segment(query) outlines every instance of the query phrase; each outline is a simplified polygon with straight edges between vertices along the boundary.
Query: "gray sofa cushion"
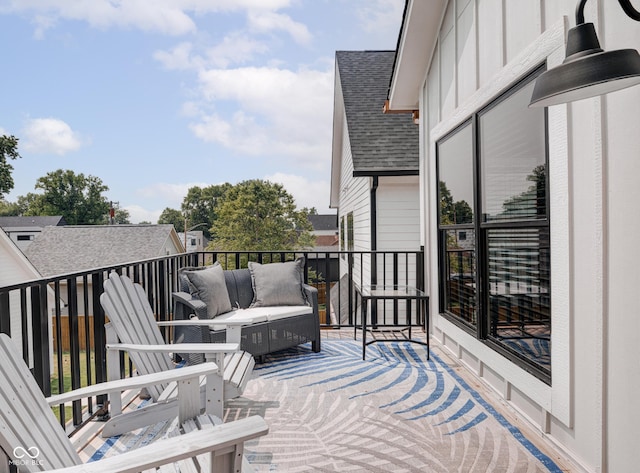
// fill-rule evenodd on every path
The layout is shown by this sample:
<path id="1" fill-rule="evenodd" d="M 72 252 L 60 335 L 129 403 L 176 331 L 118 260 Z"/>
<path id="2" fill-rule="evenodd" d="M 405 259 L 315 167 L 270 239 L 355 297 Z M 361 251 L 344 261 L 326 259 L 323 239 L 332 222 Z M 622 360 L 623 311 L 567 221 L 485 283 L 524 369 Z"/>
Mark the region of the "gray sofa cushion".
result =
<path id="1" fill-rule="evenodd" d="M 248 268 L 228 270 L 224 272 L 230 299 L 233 308 L 248 308 L 253 301 L 254 296 L 253 292 L 250 272 Z"/>
<path id="2" fill-rule="evenodd" d="M 295 261 L 282 263 L 261 264 L 253 262 L 248 263 L 254 295 L 251 307 L 283 306 L 300 305 L 308 305 L 303 287 L 303 278 L 304 258 L 299 258 Z"/>
<path id="3" fill-rule="evenodd" d="M 226 283 L 224 272 L 220 264 L 217 261 L 214 265 L 185 270 L 181 273 L 186 277 L 190 287 L 190 293 L 196 296 L 207 304 L 207 318 L 213 318 L 220 314 L 230 311 L 232 308 Z"/>

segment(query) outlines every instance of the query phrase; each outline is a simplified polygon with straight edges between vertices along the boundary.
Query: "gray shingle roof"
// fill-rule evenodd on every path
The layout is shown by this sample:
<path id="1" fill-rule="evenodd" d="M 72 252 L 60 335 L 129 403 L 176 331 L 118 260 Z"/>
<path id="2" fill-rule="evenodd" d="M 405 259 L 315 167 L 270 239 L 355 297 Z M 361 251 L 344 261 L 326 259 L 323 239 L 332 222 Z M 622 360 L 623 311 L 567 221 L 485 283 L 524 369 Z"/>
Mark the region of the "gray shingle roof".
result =
<path id="1" fill-rule="evenodd" d="M 82 271 L 90 269 L 157 257 L 165 255 L 173 227 L 172 225 L 114 225 L 110 226 L 94 225 L 76 226 L 45 227 L 41 233 L 25 250 L 25 255 L 44 277 Z"/>
<path id="2" fill-rule="evenodd" d="M 314 231 L 318 231 L 323 230 L 323 231 L 330 230 L 338 230 L 337 218 L 336 214 L 312 214 L 308 215 L 308 219 L 312 225 Z"/>
<path id="3" fill-rule="evenodd" d="M 419 169 L 419 135 L 418 126 L 414 124 L 411 114 L 383 114 L 383 107 L 386 99 L 395 56 L 395 51 L 336 51 L 336 60 L 344 101 L 345 111 L 354 167 L 354 175 L 378 175 L 386 173 L 403 174 L 417 174 Z"/>
<path id="4" fill-rule="evenodd" d="M 0 219 L 0 228 L 17 228 L 34 227 L 57 226 L 66 224 L 65 219 L 61 216 L 2 216 Z"/>

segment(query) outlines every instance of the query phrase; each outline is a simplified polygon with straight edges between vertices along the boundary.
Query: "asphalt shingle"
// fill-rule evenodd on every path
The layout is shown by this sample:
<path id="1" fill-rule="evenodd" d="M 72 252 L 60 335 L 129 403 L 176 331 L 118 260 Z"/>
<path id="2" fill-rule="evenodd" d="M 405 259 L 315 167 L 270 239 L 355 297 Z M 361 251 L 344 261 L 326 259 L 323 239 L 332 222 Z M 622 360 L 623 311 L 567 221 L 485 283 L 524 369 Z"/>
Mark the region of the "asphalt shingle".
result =
<path id="1" fill-rule="evenodd" d="M 46 226 L 41 233 L 25 251 L 27 257 L 44 277 L 82 271 L 90 269 L 163 256 L 167 243 L 171 236 L 172 225 L 89 225 L 85 226 Z"/>
<path id="2" fill-rule="evenodd" d="M 383 114 L 383 107 L 386 99 L 395 56 L 395 51 L 336 51 L 336 61 L 341 85 L 355 174 L 366 175 L 374 175 L 389 172 L 396 174 L 416 174 L 419 169 L 419 131 L 410 114 Z"/>

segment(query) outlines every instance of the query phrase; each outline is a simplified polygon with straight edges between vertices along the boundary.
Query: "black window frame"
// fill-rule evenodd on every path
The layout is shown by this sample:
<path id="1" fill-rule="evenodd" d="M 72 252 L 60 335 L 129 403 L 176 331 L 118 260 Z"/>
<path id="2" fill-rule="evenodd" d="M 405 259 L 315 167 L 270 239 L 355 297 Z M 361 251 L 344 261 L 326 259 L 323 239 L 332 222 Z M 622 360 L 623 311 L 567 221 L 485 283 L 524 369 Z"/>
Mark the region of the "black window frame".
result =
<path id="1" fill-rule="evenodd" d="M 482 217 L 482 177 L 479 128 L 479 119 L 494 108 L 528 85 L 547 68 L 544 64 L 532 71 L 473 114 L 436 142 L 436 182 L 439 186 L 440 178 L 440 145 L 468 126 L 471 126 L 472 144 L 474 213 L 473 224 L 441 225 L 440 192 L 439 187 L 437 192 L 438 200 L 437 212 L 438 240 L 439 311 L 441 315 L 517 365 L 551 386 L 551 367 L 547 369 L 508 347 L 490 335 L 490 316 L 488 282 L 489 267 L 488 254 L 488 240 L 487 235 L 490 230 L 511 229 L 546 228 L 547 234 L 551 232 L 549 188 L 549 123 L 548 110 L 544 108 L 544 146 L 546 179 L 545 192 L 546 217 L 542 219 L 516 219 L 484 221 Z M 446 234 L 450 231 L 467 231 L 468 238 L 475 238 L 475 274 L 473 279 L 476 290 L 476 315 L 477 321 L 475 325 L 454 314 L 447 311 L 445 306 L 448 274 L 446 265 L 447 257 Z M 551 257 L 550 255 L 548 271 L 551 280 Z"/>

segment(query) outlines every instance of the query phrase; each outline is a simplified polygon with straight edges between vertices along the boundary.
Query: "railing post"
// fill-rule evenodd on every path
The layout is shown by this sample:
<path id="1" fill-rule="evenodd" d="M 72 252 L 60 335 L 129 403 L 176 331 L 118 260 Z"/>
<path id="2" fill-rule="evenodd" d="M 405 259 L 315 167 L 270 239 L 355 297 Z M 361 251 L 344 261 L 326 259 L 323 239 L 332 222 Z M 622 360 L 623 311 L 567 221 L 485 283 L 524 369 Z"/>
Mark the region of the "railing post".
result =
<path id="1" fill-rule="evenodd" d="M 166 272 L 166 265 L 164 260 L 158 261 L 157 282 L 158 292 L 156 295 L 156 303 L 157 311 L 156 318 L 161 321 L 168 321 L 167 307 Z M 169 331 L 168 327 L 162 327 L 161 330 L 164 340 L 168 342 L 170 341 L 168 337 Z"/>
<path id="2" fill-rule="evenodd" d="M 11 325 L 10 302 L 10 295 L 8 291 L 0 291 L 0 332 L 10 335 L 11 333 Z"/>
<path id="3" fill-rule="evenodd" d="M 424 259 L 425 255 L 424 250 L 424 246 L 420 246 L 420 250 L 416 255 L 416 282 L 417 288 L 423 291 L 425 290 L 425 284 L 424 263 Z"/>
<path id="4" fill-rule="evenodd" d="M 77 279 L 73 277 L 67 279 L 68 320 L 69 324 L 70 356 L 71 389 L 74 390 L 80 388 L 80 363 L 79 330 L 77 294 Z M 75 401 L 72 403 L 73 419 L 73 425 L 79 425 L 82 421 L 82 410 L 81 401 Z"/>
<path id="5" fill-rule="evenodd" d="M 29 345 L 28 341 L 29 337 L 29 330 L 28 324 L 29 316 L 28 312 L 27 295 L 27 289 L 23 287 L 20 290 L 21 316 L 21 331 L 23 343 L 22 344 L 22 355 L 24 360 L 29 360 Z"/>
<path id="6" fill-rule="evenodd" d="M 324 253 L 325 273 L 324 271 L 325 277 L 324 276 L 325 283 L 325 323 L 328 325 L 332 325 L 331 316 L 331 253 L 326 252 L 328 253 Z"/>
<path id="7" fill-rule="evenodd" d="M 42 281 L 37 285 L 32 286 L 31 291 L 32 322 L 33 338 L 33 370 L 34 376 L 45 396 L 51 396 L 49 348 L 48 326 L 49 320 L 47 301 L 47 283 Z M 29 343 L 26 339 L 23 343 Z"/>
<path id="8" fill-rule="evenodd" d="M 354 312 L 353 291 L 353 272 L 354 260 L 353 253 L 349 252 L 347 257 L 348 265 L 348 283 L 347 287 L 348 293 L 348 316 L 350 325 L 354 325 L 357 321 L 357 316 L 354 316 Z"/>
<path id="9" fill-rule="evenodd" d="M 96 383 L 107 381 L 106 346 L 105 323 L 105 315 L 100 302 L 100 296 L 102 293 L 104 281 L 104 272 L 100 271 L 92 274 L 92 295 L 94 327 L 95 361 L 95 371 Z M 97 397 L 97 404 L 100 406 L 105 406 L 107 402 L 107 395 L 101 395 Z"/>
<path id="10" fill-rule="evenodd" d="M 91 365 L 91 340 L 92 340 L 90 328 L 91 313 L 89 303 L 89 290 L 88 275 L 82 275 L 82 282 L 84 329 L 84 342 L 85 376 L 89 383 L 92 378 L 93 367 Z M 93 414 L 94 409 L 92 397 L 90 398 L 87 405 L 89 414 Z"/>

